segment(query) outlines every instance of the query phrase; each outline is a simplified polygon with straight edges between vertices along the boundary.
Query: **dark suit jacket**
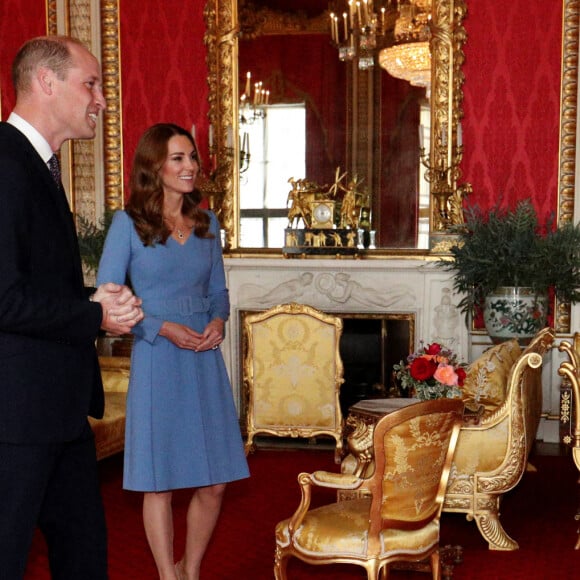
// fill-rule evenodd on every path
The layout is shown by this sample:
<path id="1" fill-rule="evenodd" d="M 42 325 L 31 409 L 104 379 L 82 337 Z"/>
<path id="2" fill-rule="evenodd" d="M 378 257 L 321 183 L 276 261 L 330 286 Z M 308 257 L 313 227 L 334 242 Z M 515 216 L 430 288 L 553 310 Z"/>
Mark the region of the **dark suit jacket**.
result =
<path id="1" fill-rule="evenodd" d="M 104 404 L 103 391 L 94 342 L 103 317 L 100 305 L 89 301 L 84 287 L 74 222 L 64 193 L 58 189 L 46 165 L 25 136 L 10 124 L 0 122 L 0 442 L 23 443 L 44 443 L 68 441 L 77 437 L 85 428 L 87 413 L 101 418 Z"/>

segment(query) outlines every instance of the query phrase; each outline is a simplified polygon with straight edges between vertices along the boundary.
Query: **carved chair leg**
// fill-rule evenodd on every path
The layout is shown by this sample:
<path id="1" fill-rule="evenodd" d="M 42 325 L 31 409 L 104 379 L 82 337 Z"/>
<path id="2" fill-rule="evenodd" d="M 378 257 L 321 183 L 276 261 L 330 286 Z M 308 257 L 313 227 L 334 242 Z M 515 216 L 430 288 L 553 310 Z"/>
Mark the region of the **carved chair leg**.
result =
<path id="1" fill-rule="evenodd" d="M 432 575 L 432 580 L 441 580 L 441 566 L 439 550 L 437 548 L 431 555 L 430 559 Z"/>
<path id="2" fill-rule="evenodd" d="M 288 560 L 290 555 L 284 552 L 277 546 L 275 552 L 274 575 L 275 580 L 286 580 L 287 576 L 287 566 Z"/>
<path id="3" fill-rule="evenodd" d="M 499 519 L 499 514 L 497 510 L 475 514 L 475 520 L 482 536 L 488 542 L 490 550 L 496 550 L 505 551 L 518 550 L 519 544 L 506 533 Z"/>

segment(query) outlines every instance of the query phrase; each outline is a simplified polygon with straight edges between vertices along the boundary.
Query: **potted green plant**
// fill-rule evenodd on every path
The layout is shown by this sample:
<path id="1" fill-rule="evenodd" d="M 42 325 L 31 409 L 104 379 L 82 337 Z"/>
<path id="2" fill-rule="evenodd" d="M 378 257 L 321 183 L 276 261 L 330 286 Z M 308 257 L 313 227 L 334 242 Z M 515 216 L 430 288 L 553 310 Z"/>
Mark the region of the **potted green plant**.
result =
<path id="1" fill-rule="evenodd" d="M 516 336 L 523 344 L 545 325 L 548 306 L 548 294 L 551 290 L 559 300 L 574 303 L 580 301 L 580 225 L 566 224 L 554 229 L 552 219 L 541 227 L 535 210 L 530 201 L 526 200 L 518 203 L 514 209 L 497 207 L 487 212 L 475 207 L 466 209 L 464 224 L 454 230 L 459 242 L 450 249 L 453 259 L 440 262 L 444 269 L 454 274 L 454 290 L 463 296 L 457 307 L 468 317 L 482 311 L 488 334 L 496 342 Z"/>
<path id="2" fill-rule="evenodd" d="M 77 234 L 81 258 L 86 274 L 94 277 L 96 273 L 102 253 L 107 233 L 113 218 L 114 210 L 106 209 L 103 216 L 95 223 L 80 214 L 76 215 L 77 227 Z"/>

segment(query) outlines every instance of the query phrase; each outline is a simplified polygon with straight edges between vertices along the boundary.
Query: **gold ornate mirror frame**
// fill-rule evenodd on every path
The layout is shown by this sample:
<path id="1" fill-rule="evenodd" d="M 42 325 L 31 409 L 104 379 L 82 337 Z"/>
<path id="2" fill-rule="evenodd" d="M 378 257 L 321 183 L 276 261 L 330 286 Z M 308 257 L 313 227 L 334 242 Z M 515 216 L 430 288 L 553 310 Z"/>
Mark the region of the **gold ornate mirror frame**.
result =
<path id="1" fill-rule="evenodd" d="M 462 87 L 464 79 L 461 69 L 464 59 L 463 48 L 466 38 L 463 22 L 466 11 L 466 0 L 433 0 L 431 51 L 433 63 L 431 99 L 432 136 L 431 140 L 430 163 L 433 168 L 449 168 L 444 172 L 434 171 L 431 180 L 432 199 L 430 216 L 431 252 L 443 253 L 448 249 L 447 226 L 463 222 L 462 199 L 468 186 L 459 184 L 462 147 L 457 143 L 457 127 L 463 114 L 462 105 L 463 96 Z M 281 249 L 271 250 L 239 248 L 239 153 L 237 146 L 232 153 L 226 149 L 228 127 L 232 127 L 236 135 L 238 131 L 238 35 L 240 28 L 238 13 L 238 0 L 208 0 L 204 12 L 206 27 L 205 42 L 207 49 L 207 57 L 210 107 L 209 116 L 214 129 L 214 152 L 220 161 L 212 189 L 212 203 L 226 232 L 226 251 L 235 255 L 281 253 Z M 253 13 L 253 24 L 279 32 L 300 30 L 301 22 L 265 9 L 256 9 L 265 13 L 262 19 L 258 13 Z M 368 255 L 377 256 L 394 253 L 388 250 L 371 250 Z M 448 217 L 444 220 L 440 217 L 444 214 Z"/>

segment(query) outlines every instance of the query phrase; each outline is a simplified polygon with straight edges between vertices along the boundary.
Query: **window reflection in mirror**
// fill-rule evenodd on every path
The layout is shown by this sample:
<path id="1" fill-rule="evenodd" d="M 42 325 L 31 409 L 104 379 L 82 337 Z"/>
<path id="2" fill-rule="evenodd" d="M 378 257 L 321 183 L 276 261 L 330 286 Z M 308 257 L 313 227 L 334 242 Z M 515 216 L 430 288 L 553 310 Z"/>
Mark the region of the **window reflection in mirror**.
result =
<path id="1" fill-rule="evenodd" d="M 304 178 L 306 170 L 306 110 L 304 102 L 297 104 L 265 106 L 261 108 L 262 115 L 240 125 L 240 136 L 241 150 L 250 154 L 246 165 L 242 165 L 240 181 L 240 238 L 242 247 L 256 247 L 279 248 L 284 245 L 284 231 L 288 224 L 287 211 L 288 192 L 291 188 L 289 182 L 290 178 Z"/>
<path id="2" fill-rule="evenodd" d="M 288 142 L 291 132 L 283 128 L 281 143 L 285 163 L 305 163 L 302 169 L 279 166 L 268 174 L 258 172 L 259 136 L 252 136 L 258 127 L 240 122 L 240 138 L 250 129 L 251 156 L 250 168 L 240 176 L 240 245 L 244 248 L 266 247 L 282 248 L 287 220 L 283 220 L 290 178 L 303 179 L 322 185 L 333 184 L 337 169 L 358 181 L 363 189 L 371 194 L 371 229 L 376 230 L 378 247 L 427 249 L 429 245 L 429 185 L 423 178 L 419 156 L 419 124 L 424 124 L 426 136 L 430 132 L 428 91 L 391 76 L 378 66 L 359 71 L 353 63 L 341 62 L 327 34 L 287 34 L 239 39 L 239 86 L 242 93 L 247 86 L 247 73 L 251 71 L 252 85 L 259 79 L 270 91 L 270 105 L 289 105 L 299 103 L 305 108 L 305 142 L 301 150 Z M 273 206 L 270 181 L 275 183 L 277 201 Z M 265 201 L 261 207 L 256 204 L 257 198 Z M 273 161 L 269 158 L 262 171 Z"/>

